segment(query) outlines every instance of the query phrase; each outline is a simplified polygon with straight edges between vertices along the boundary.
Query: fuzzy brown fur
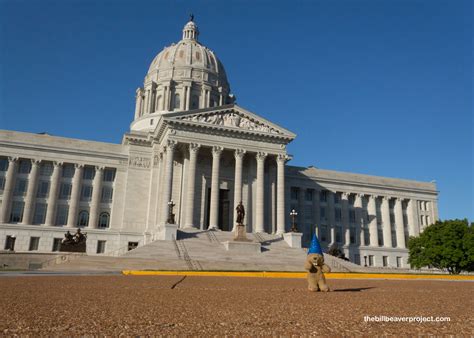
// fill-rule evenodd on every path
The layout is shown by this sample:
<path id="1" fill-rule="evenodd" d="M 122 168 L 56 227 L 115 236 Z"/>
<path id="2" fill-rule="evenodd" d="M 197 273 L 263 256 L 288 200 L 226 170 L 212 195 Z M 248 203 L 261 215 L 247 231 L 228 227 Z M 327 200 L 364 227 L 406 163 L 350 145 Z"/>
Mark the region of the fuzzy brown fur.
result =
<path id="1" fill-rule="evenodd" d="M 305 268 L 308 272 L 307 276 L 308 284 L 308 290 L 313 292 L 320 291 L 326 292 L 330 291 L 327 285 L 325 280 L 324 273 L 329 273 L 331 270 L 329 266 L 324 263 L 324 259 L 323 255 L 317 254 L 308 254 L 305 264 Z"/>

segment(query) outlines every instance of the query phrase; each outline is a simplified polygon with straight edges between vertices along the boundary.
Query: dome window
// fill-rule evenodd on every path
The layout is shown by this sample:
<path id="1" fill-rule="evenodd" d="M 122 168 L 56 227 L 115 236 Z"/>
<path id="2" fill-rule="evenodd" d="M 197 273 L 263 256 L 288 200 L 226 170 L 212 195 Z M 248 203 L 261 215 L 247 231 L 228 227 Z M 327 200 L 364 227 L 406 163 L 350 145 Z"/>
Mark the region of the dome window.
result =
<path id="1" fill-rule="evenodd" d="M 180 96 L 179 94 L 175 94 L 174 99 L 174 109 L 179 109 L 180 107 Z"/>
<path id="2" fill-rule="evenodd" d="M 200 52 L 196 52 L 195 54 L 196 58 L 197 61 L 201 61 L 201 56 Z"/>
<path id="3" fill-rule="evenodd" d="M 198 109 L 199 107 L 199 97 L 195 95 L 192 96 L 191 109 Z"/>

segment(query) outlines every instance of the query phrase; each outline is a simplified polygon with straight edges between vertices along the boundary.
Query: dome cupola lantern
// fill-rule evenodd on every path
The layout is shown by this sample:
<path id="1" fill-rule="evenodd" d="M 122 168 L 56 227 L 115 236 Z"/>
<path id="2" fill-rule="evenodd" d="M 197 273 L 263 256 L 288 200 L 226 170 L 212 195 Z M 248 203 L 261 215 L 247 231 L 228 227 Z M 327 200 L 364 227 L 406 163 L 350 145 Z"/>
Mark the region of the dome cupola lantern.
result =
<path id="1" fill-rule="evenodd" d="M 183 35 L 181 40 L 166 47 L 154 58 L 145 77 L 143 87 L 138 88 L 136 92 L 135 118 L 131 125 L 131 130 L 148 131 L 154 129 L 159 116 L 171 112 L 210 108 L 234 103 L 236 97 L 231 94 L 229 85 L 224 67 L 213 51 L 202 45 L 198 40 L 199 31 L 192 14 L 183 29 Z"/>
<path id="2" fill-rule="evenodd" d="M 198 27 L 197 26 L 194 22 L 194 16 L 192 13 L 190 16 L 190 21 L 184 26 L 183 31 L 183 40 L 197 40 L 199 33 Z"/>

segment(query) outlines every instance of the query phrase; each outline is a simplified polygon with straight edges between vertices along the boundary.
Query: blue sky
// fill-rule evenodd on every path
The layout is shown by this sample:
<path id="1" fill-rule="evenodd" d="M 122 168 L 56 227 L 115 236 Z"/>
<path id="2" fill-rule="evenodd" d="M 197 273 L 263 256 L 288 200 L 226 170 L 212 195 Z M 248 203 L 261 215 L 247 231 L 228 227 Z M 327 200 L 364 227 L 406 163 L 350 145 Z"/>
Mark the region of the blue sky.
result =
<path id="1" fill-rule="evenodd" d="M 295 132 L 298 136 L 288 149 L 294 157 L 291 164 L 375 175 L 426 181 L 437 180 L 440 218 L 474 218 L 473 173 L 472 1 L 401 0 L 303 1 L 78 1 L 66 0 L 48 1 L 0 0 L 0 128 L 30 132 L 47 132 L 54 135 L 118 143 L 128 129 L 134 113 L 134 90 L 141 85 L 151 60 L 163 47 L 179 40 L 189 13 L 193 12 L 201 33 L 200 41 L 216 52 L 223 63 L 238 104 Z"/>

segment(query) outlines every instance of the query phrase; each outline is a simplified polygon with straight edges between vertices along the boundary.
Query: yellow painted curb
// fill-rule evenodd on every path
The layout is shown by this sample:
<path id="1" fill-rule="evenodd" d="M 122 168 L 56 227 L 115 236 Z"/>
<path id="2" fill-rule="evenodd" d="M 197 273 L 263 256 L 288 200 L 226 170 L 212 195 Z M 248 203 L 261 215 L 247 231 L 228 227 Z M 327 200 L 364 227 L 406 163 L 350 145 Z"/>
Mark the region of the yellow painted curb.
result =
<path id="1" fill-rule="evenodd" d="M 202 276 L 225 277 L 243 277 L 266 278 L 306 278 L 306 272 L 255 272 L 221 271 L 158 271 L 136 270 L 123 270 L 122 275 L 151 276 Z M 326 273 L 325 276 L 329 279 L 405 279 L 409 280 L 424 279 L 447 280 L 457 280 L 474 281 L 474 276 L 458 275 L 431 275 L 409 274 L 398 274 L 368 273 Z"/>

